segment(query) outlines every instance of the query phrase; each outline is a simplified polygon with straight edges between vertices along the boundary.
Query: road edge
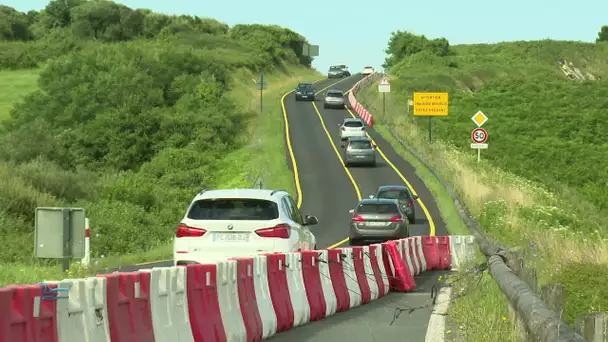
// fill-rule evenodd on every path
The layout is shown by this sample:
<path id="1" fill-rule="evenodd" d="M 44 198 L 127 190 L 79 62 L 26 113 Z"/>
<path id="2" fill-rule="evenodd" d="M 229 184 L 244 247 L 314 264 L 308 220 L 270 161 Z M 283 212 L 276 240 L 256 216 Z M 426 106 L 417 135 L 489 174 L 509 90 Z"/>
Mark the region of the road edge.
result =
<path id="1" fill-rule="evenodd" d="M 440 289 L 437 297 L 437 301 L 433 309 L 433 311 L 429 320 L 427 331 L 425 338 L 425 342 L 444 342 L 446 339 L 446 319 L 451 300 L 452 292 L 452 288 L 449 286 L 445 286 Z"/>

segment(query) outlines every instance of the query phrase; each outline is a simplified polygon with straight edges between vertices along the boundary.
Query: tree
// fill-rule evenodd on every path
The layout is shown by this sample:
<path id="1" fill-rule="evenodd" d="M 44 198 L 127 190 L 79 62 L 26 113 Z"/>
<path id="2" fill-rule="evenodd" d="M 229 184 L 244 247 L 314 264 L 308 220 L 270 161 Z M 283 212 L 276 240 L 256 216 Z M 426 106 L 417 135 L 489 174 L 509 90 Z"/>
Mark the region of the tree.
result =
<path id="1" fill-rule="evenodd" d="M 608 42 L 608 25 L 604 25 L 606 26 L 602 26 L 600 31 L 596 40 L 596 42 Z"/>
<path id="2" fill-rule="evenodd" d="M 31 40 L 33 36 L 29 28 L 29 20 L 27 15 L 7 6 L 0 5 L 0 40 L 17 41 L 24 41 Z"/>
<path id="3" fill-rule="evenodd" d="M 449 41 L 445 38 L 441 38 L 430 40 L 423 35 L 418 35 L 405 31 L 398 30 L 391 33 L 389 40 L 387 49 L 384 51 L 388 55 L 385 60 L 383 67 L 387 69 L 398 63 L 400 61 L 407 57 L 423 51 L 428 51 L 437 56 L 443 57 L 449 55 Z"/>

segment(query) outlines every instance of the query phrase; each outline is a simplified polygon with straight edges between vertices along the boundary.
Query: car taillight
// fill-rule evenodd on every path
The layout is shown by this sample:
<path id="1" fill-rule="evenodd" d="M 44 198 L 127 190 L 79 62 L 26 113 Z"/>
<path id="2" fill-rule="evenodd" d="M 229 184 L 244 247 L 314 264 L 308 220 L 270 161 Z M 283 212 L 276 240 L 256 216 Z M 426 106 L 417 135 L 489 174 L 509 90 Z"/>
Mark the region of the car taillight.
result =
<path id="1" fill-rule="evenodd" d="M 176 238 L 189 237 L 198 237 L 202 236 L 207 232 L 205 229 L 199 228 L 190 227 L 184 224 L 180 224 L 177 229 L 176 234 Z"/>
<path id="2" fill-rule="evenodd" d="M 398 216 L 395 216 L 391 217 L 390 222 L 403 222 L 403 220 L 402 216 L 396 215 Z"/>
<path id="3" fill-rule="evenodd" d="M 279 224 L 273 227 L 269 228 L 258 229 L 254 232 L 261 237 L 274 238 L 278 238 L 287 239 L 290 237 L 291 227 L 286 224 Z"/>
<path id="4" fill-rule="evenodd" d="M 410 207 L 414 205 L 414 201 L 411 199 L 409 200 L 408 201 L 408 206 Z"/>
<path id="5" fill-rule="evenodd" d="M 353 221 L 351 222 L 361 222 L 365 221 L 363 217 L 358 215 L 354 215 L 351 220 Z"/>

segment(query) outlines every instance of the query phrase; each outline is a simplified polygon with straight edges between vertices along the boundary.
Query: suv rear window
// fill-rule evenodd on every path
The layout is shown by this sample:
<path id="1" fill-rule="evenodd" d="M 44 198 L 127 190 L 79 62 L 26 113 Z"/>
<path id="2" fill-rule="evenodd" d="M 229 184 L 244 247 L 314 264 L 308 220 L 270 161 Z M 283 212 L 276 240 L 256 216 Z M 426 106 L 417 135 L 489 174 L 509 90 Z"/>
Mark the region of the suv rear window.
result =
<path id="1" fill-rule="evenodd" d="M 277 203 L 271 201 L 259 199 L 205 199 L 196 201 L 192 206 L 187 216 L 189 219 L 198 220 L 270 220 L 277 219 L 279 216 Z"/>
<path id="2" fill-rule="evenodd" d="M 364 124 L 360 121 L 345 121 L 344 124 L 345 127 L 362 127 L 363 125 Z"/>
<path id="3" fill-rule="evenodd" d="M 308 89 L 312 88 L 312 84 L 299 84 L 297 88 L 302 89 Z"/>
<path id="4" fill-rule="evenodd" d="M 394 214 L 399 215 L 399 210 L 396 204 L 392 203 L 379 203 L 377 204 L 362 204 L 358 207 L 356 212 L 360 214 Z"/>
<path id="5" fill-rule="evenodd" d="M 341 67 L 339 66 L 332 66 L 331 65 L 330 70 L 341 70 Z"/>
<path id="6" fill-rule="evenodd" d="M 327 97 L 339 97 L 337 98 L 343 97 L 343 94 L 339 92 L 328 92 L 327 95 Z"/>
<path id="7" fill-rule="evenodd" d="M 372 148 L 371 143 L 370 141 L 351 141 L 349 145 L 349 148 L 352 149 L 370 149 Z"/>
<path id="8" fill-rule="evenodd" d="M 412 199 L 410 192 L 408 190 L 396 189 L 394 190 L 387 190 L 381 191 L 377 194 L 376 198 L 396 199 L 401 201 L 406 200 Z"/>

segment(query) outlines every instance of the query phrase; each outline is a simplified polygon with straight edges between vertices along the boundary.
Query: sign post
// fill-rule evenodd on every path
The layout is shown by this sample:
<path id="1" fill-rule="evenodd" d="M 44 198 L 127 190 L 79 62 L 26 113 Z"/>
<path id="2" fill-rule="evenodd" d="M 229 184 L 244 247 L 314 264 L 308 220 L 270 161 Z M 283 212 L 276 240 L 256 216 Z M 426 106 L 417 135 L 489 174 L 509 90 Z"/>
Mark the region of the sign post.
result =
<path id="1" fill-rule="evenodd" d="M 413 107 L 414 105 L 414 116 L 428 116 L 428 131 L 429 143 L 432 143 L 432 116 L 448 116 L 448 102 L 449 98 L 447 92 L 414 92 Z"/>
<path id="2" fill-rule="evenodd" d="M 260 78 L 256 81 L 255 82 L 257 86 L 257 88 L 260 92 L 260 111 L 263 112 L 263 90 L 266 89 L 267 89 L 268 85 L 266 81 L 264 79 L 264 73 L 263 70 L 260 74 Z"/>
<path id="3" fill-rule="evenodd" d="M 488 137 L 488 133 L 485 129 L 480 127 L 489 119 L 483 112 L 479 111 L 473 115 L 472 120 L 478 127 L 472 131 L 471 136 L 473 143 L 470 148 L 477 149 L 477 161 L 480 162 L 480 153 L 481 149 L 487 149 L 488 145 L 486 142 Z"/>
<path id="4" fill-rule="evenodd" d="M 386 93 L 390 93 L 390 83 L 386 77 L 384 76 L 378 86 L 378 91 L 383 94 L 383 107 L 382 113 L 383 111 L 383 117 L 385 117 L 385 97 Z"/>
<path id="5" fill-rule="evenodd" d="M 77 208 L 37 207 L 35 213 L 35 256 L 39 258 L 63 259 L 63 270 L 65 273 L 69 269 L 71 257 L 81 259 L 85 256 L 85 240 L 86 220 L 84 208 Z"/>
<path id="6" fill-rule="evenodd" d="M 305 42 L 304 41 L 302 48 L 302 55 L 305 56 L 310 57 L 314 57 L 319 56 L 319 45 L 311 45 Z"/>

